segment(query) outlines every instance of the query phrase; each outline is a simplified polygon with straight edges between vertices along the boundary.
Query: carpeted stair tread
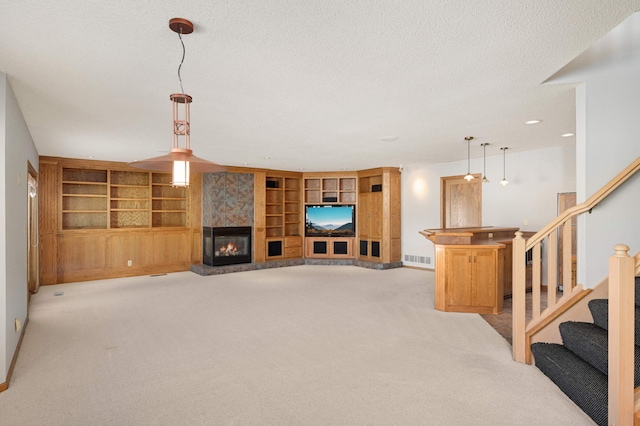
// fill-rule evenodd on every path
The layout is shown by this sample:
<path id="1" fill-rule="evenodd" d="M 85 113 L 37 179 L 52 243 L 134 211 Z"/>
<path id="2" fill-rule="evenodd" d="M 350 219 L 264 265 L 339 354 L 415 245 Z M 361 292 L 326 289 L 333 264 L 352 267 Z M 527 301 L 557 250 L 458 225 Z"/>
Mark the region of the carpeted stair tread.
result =
<path id="1" fill-rule="evenodd" d="M 547 376 L 577 405 L 599 425 L 607 425 L 608 411 L 607 400 L 608 389 L 607 376 L 562 345 L 546 343 L 535 343 L 530 347 L 535 358 L 535 365 Z"/>
<path id="2" fill-rule="evenodd" d="M 589 301 L 588 306 L 591 312 L 594 322 L 594 324 L 604 329 L 608 329 L 608 299 L 594 299 Z M 634 319 L 635 327 L 635 335 L 634 337 L 636 346 L 640 346 L 640 306 L 636 305 L 635 308 L 635 315 Z"/>
<path id="3" fill-rule="evenodd" d="M 594 324 L 570 321 L 560 324 L 560 331 L 564 345 L 545 343 L 536 343 L 530 346 L 535 359 L 535 365 L 546 375 L 577 405 L 599 425 L 607 425 L 608 412 L 607 402 L 608 384 L 607 380 L 608 368 L 608 299 L 593 299 L 588 304 L 593 318 Z M 635 277 L 635 318 L 634 387 L 640 386 L 640 277 Z"/>
<path id="4" fill-rule="evenodd" d="M 560 331 L 563 341 L 565 347 L 596 368 L 605 375 L 608 374 L 608 332 L 594 324 L 581 322 L 565 322 L 560 325 Z M 636 346 L 634 353 L 634 387 L 640 386 L 640 348 Z"/>
<path id="5" fill-rule="evenodd" d="M 559 324 L 560 332 L 564 346 L 604 374 L 608 374 L 608 332 L 595 324 L 571 321 Z"/>

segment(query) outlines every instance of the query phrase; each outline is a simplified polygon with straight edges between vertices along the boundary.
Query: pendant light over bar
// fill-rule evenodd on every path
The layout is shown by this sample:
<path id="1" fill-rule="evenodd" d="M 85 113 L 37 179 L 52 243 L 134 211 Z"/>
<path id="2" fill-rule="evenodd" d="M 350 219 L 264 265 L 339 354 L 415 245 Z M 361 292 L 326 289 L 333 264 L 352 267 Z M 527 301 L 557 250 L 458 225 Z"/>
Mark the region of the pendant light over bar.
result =
<path id="1" fill-rule="evenodd" d="M 169 95 L 172 103 L 172 146 L 169 154 L 144 160 L 128 163 L 133 167 L 148 170 L 172 173 L 172 186 L 189 187 L 189 173 L 202 173 L 226 171 L 226 167 L 217 164 L 195 156 L 190 147 L 190 105 L 193 99 L 182 90 L 182 81 L 180 73 L 185 54 L 184 45 L 182 41 L 182 35 L 192 33 L 194 28 L 190 21 L 180 18 L 172 18 L 169 23 L 170 29 L 178 34 L 183 50 L 183 57 L 178 69 L 178 75 L 182 93 L 176 93 Z"/>
<path id="2" fill-rule="evenodd" d="M 474 139 L 474 137 L 473 136 L 469 136 L 464 138 L 467 142 L 468 160 L 468 171 L 466 175 L 464 177 L 465 180 L 470 181 L 474 179 L 474 177 L 470 172 L 470 141 Z"/>
<path id="3" fill-rule="evenodd" d="M 484 183 L 488 183 L 490 182 L 488 178 L 486 176 L 486 146 L 491 145 L 488 143 L 482 143 L 481 145 L 483 148 L 483 173 L 482 182 Z"/>
<path id="4" fill-rule="evenodd" d="M 504 186 L 505 186 L 509 184 L 508 180 L 506 178 L 506 149 L 507 151 L 508 147 L 502 147 L 500 148 L 503 152 L 503 178 L 501 182 L 499 183 Z"/>

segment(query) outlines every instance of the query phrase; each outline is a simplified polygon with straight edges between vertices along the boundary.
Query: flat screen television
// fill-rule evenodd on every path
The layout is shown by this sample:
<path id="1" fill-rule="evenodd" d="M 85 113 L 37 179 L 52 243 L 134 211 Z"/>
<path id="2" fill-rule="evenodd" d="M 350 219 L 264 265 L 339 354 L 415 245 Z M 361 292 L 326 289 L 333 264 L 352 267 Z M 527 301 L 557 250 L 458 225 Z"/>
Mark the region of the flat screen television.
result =
<path id="1" fill-rule="evenodd" d="M 305 235 L 309 237 L 329 237 L 350 237 L 355 236 L 355 205 L 307 205 L 305 208 Z"/>

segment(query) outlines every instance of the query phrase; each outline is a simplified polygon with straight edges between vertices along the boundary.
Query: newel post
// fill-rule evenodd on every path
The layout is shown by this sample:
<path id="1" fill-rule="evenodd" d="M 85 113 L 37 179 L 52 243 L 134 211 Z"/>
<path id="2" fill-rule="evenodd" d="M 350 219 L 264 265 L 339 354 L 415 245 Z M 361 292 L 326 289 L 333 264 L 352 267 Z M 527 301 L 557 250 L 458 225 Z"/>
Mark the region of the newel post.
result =
<path id="1" fill-rule="evenodd" d="M 512 267 L 513 274 L 512 281 L 513 288 L 512 297 L 512 339 L 513 359 L 517 362 L 526 363 L 526 341 L 525 337 L 526 305 L 526 277 L 525 270 L 526 266 L 525 251 L 525 247 L 526 241 L 523 237 L 523 232 L 517 231 L 513 240 Z"/>
<path id="2" fill-rule="evenodd" d="M 629 246 L 619 244 L 614 247 L 615 254 L 609 258 L 608 345 L 609 349 L 608 370 L 608 425 L 632 425 L 634 414 L 634 337 L 635 289 L 634 278 L 635 260 L 628 255 Z"/>

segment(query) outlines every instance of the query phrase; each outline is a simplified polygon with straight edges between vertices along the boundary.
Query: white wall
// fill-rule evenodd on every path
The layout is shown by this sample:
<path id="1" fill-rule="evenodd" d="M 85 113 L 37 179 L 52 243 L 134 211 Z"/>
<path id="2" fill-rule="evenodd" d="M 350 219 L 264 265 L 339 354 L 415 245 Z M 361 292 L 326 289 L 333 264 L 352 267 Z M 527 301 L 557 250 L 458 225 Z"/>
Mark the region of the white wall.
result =
<path id="1" fill-rule="evenodd" d="M 547 82 L 553 84 L 579 84 L 576 89 L 576 190 L 578 203 L 584 202 L 623 169 L 640 156 L 640 11 L 632 15 L 552 76 Z M 640 225 L 638 220 L 640 205 L 640 175 L 636 175 L 589 213 L 578 217 L 577 281 L 590 289 L 608 276 L 608 259 L 613 253 L 613 246 L 620 243 L 628 245 L 632 256 L 640 250 Z"/>
<path id="2" fill-rule="evenodd" d="M 38 169 L 38 154 L 12 90 L 5 74 L 0 73 L 0 123 L 0 145 L 2 174 L 0 172 L 0 212 L 5 218 L 0 223 L 0 383 L 4 382 L 18 343 L 20 333 L 15 331 L 14 321 L 17 317 L 24 325 L 27 315 L 27 248 L 26 243 L 27 221 L 27 161 L 31 163 L 34 168 Z"/>
<path id="3" fill-rule="evenodd" d="M 586 78 L 586 83 L 579 90 L 576 104 L 577 118 L 584 130 L 578 141 L 579 156 L 584 163 L 578 170 L 578 202 L 584 201 L 633 161 L 640 156 L 640 66 L 623 69 L 618 67 L 609 71 L 601 70 Z M 589 214 L 583 215 L 578 222 L 578 281 L 591 288 L 608 275 L 608 259 L 613 253 L 613 246 L 622 243 L 629 246 L 631 256 L 640 251 L 640 173 L 634 177 L 598 206 Z"/>
<path id="4" fill-rule="evenodd" d="M 576 190 L 575 145 L 569 139 L 564 146 L 516 153 L 506 151 L 506 176 L 510 184 L 504 187 L 499 183 L 503 176 L 503 159 L 498 147 L 487 147 L 487 173 L 490 183 L 483 184 L 483 225 L 515 227 L 528 231 L 536 231 L 557 216 L 557 194 L 563 192 L 572 192 Z M 440 227 L 440 177 L 467 174 L 467 160 L 448 163 L 405 166 L 402 175 L 402 244 L 403 264 L 410 266 L 434 268 L 434 249 L 433 244 L 417 233 L 422 229 Z M 404 261 L 404 255 L 428 256 L 432 262 L 428 264 Z M 472 158 L 471 163 L 471 173 L 482 173 L 482 158 Z M 526 218 L 529 225 L 523 225 Z"/>
<path id="5" fill-rule="evenodd" d="M 6 258 L 6 216 L 4 220 L 0 220 L 0 383 L 4 383 L 8 372 L 6 336 L 7 322 L 7 310 L 6 273 L 5 275 L 7 265 Z M 5 171 L 6 157 L 5 153 L 6 147 L 6 99 L 7 83 L 5 74 L 0 74 L 0 180 L 0 214 L 6 210 L 5 195 Z"/>

